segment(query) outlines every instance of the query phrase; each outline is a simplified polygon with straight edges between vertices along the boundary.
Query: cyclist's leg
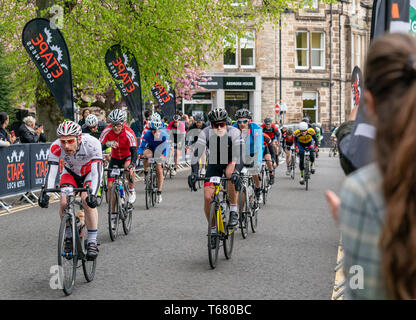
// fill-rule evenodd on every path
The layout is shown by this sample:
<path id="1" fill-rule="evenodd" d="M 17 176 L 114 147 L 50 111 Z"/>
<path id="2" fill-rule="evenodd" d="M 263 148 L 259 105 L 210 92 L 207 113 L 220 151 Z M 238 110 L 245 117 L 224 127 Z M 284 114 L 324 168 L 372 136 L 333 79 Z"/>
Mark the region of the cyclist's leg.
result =
<path id="1" fill-rule="evenodd" d="M 215 188 L 213 184 L 208 181 L 204 183 L 204 210 L 207 220 L 209 222 L 210 206 L 215 190 Z M 210 163 L 207 167 L 206 178 L 210 178 L 214 176 L 218 176 L 221 177 L 223 172 L 221 165 L 211 164 Z M 211 227 L 215 227 L 214 225 Z"/>
<path id="2" fill-rule="evenodd" d="M 163 173 L 163 168 L 162 163 L 158 163 L 156 166 L 157 180 L 158 191 L 159 193 L 162 192 L 162 188 L 164 180 Z"/>
<path id="3" fill-rule="evenodd" d="M 239 192 L 236 191 L 235 188 L 234 184 L 231 183 L 231 181 L 228 181 L 228 192 L 230 203 L 230 218 L 229 225 L 232 226 L 237 226 L 238 224 L 238 211 Z M 235 164 L 229 163 L 224 169 L 226 178 L 231 178 L 233 172 L 234 172 L 235 168 Z"/>

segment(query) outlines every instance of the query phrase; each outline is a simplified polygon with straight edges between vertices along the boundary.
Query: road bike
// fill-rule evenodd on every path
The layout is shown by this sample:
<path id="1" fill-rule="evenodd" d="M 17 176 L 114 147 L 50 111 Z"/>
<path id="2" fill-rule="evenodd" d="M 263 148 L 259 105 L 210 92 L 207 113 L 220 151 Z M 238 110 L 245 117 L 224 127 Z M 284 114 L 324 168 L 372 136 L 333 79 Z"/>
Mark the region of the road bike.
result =
<path id="1" fill-rule="evenodd" d="M 169 152 L 169 154 L 164 165 L 164 169 L 163 172 L 164 178 L 168 178 L 166 177 L 172 178 L 172 173 L 174 169 L 174 150 L 173 146 L 171 146 Z"/>
<path id="2" fill-rule="evenodd" d="M 270 162 L 274 162 L 271 160 L 263 160 L 260 173 L 261 185 L 261 191 L 263 194 L 263 205 L 266 205 L 268 192 L 271 188 L 270 181 L 270 173 L 266 165 L 268 161 Z"/>
<path id="3" fill-rule="evenodd" d="M 107 195 L 108 189 L 108 182 L 107 184 L 108 177 L 106 173 L 106 171 L 103 171 L 102 179 L 100 183 L 100 188 L 97 194 L 97 201 L 99 207 L 102 203 L 104 196 L 108 204 L 108 193 Z M 108 155 L 109 154 L 103 153 L 103 163 L 104 169 L 108 168 L 109 162 L 107 159 Z"/>
<path id="4" fill-rule="evenodd" d="M 150 165 L 147 175 L 145 175 L 145 197 L 146 209 L 150 209 L 151 206 L 155 207 L 158 188 L 157 183 L 157 172 L 156 167 L 157 163 L 155 158 L 147 158 L 148 161 Z"/>
<path id="5" fill-rule="evenodd" d="M 310 158 L 310 152 L 314 152 L 312 151 L 314 150 L 310 151 L 310 149 L 305 149 L 303 153 L 304 161 L 304 177 L 306 192 L 308 189 L 309 185 L 309 181 L 311 177 Z"/>
<path id="6" fill-rule="evenodd" d="M 90 283 L 93 279 L 95 274 L 97 259 L 90 260 L 87 256 L 87 244 L 88 232 L 86 224 L 82 224 L 80 219 L 76 215 L 74 206 L 78 205 L 80 209 L 83 209 L 82 201 L 76 200 L 76 193 L 88 192 L 88 198 L 91 194 L 90 188 L 74 188 L 70 186 L 68 187 L 48 189 L 42 187 L 42 194 L 49 193 L 61 193 L 61 196 L 67 196 L 67 204 L 62 215 L 58 237 L 58 280 L 65 294 L 68 295 L 72 294 L 75 282 L 77 268 L 81 266 L 77 263 L 81 262 L 85 279 Z M 66 234 L 71 234 L 71 237 L 67 238 Z"/>
<path id="7" fill-rule="evenodd" d="M 225 258 L 230 259 L 233 251 L 234 235 L 235 228 L 228 227 L 228 223 L 230 218 L 230 202 L 227 190 L 227 183 L 230 179 L 222 177 L 212 177 L 208 178 L 196 178 L 201 180 L 212 183 L 215 189 L 213 197 L 211 201 L 210 206 L 208 225 L 208 232 L 207 236 L 208 240 L 208 253 L 209 263 L 212 269 L 216 269 L 220 244 L 222 241 Z M 213 227 L 215 227 L 215 232 L 212 231 Z"/>
<path id="8" fill-rule="evenodd" d="M 332 141 L 332 145 L 329 152 L 329 157 L 333 156 L 334 157 L 336 156 L 338 151 L 338 147 L 337 142 L 335 137 L 334 141 Z"/>
<path id="9" fill-rule="evenodd" d="M 243 239 L 247 238 L 249 226 L 249 220 L 251 226 L 252 232 L 255 233 L 257 228 L 258 220 L 258 215 L 259 205 L 254 191 L 255 189 L 253 175 L 249 173 L 249 169 L 245 166 L 241 171 L 240 175 L 242 183 L 241 184 L 241 190 L 239 196 L 239 224 Z"/>
<path id="10" fill-rule="evenodd" d="M 133 206 L 128 201 L 130 192 L 129 191 L 128 183 L 123 173 L 130 170 L 122 168 L 118 168 L 114 167 L 114 168 L 105 169 L 105 171 L 109 173 L 109 177 L 115 178 L 110 192 L 108 204 L 108 220 L 109 232 L 111 240 L 115 241 L 118 236 L 119 230 L 119 225 L 122 224 L 124 233 L 126 236 L 130 232 L 132 223 L 132 218 Z M 112 215 L 115 214 L 115 217 Z"/>
<path id="11" fill-rule="evenodd" d="M 290 159 L 289 166 L 290 176 L 293 181 L 295 177 L 296 165 L 296 155 L 295 148 L 296 147 L 292 146 L 290 148 Z"/>

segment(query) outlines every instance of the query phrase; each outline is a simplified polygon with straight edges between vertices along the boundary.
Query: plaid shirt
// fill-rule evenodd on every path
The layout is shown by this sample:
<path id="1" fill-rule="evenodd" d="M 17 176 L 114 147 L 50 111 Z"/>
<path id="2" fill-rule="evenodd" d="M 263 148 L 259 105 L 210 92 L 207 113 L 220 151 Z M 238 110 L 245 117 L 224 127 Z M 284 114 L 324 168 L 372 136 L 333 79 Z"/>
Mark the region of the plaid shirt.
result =
<path id="1" fill-rule="evenodd" d="M 387 297 L 381 273 L 381 266 L 379 246 L 379 237 L 382 231 L 383 224 L 385 213 L 385 204 L 382 193 L 382 177 L 377 165 L 373 163 L 362 168 L 349 176 L 344 183 L 341 192 L 341 204 L 339 213 L 340 227 L 342 235 L 342 243 L 344 251 L 344 272 L 346 281 L 345 299 L 386 299 Z M 353 266 L 359 266 L 363 272 L 364 288 L 362 289 L 351 288 L 351 285 L 357 284 L 358 268 Z"/>

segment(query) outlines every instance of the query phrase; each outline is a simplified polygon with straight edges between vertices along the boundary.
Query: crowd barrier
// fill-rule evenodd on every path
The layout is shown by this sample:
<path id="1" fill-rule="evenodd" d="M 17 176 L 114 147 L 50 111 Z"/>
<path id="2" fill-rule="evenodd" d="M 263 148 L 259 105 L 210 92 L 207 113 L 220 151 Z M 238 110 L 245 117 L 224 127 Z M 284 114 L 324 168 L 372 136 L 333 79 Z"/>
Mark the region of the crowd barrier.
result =
<path id="1" fill-rule="evenodd" d="M 0 200 L 8 199 L 12 197 L 20 197 L 34 206 L 37 200 L 37 196 L 33 193 L 40 191 L 43 184 L 44 184 L 48 166 L 47 161 L 49 150 L 51 143 L 35 143 L 33 144 L 18 144 L 8 147 L 0 148 L 0 182 Z M 187 165 L 184 156 L 178 163 L 179 170 Z M 0 206 L 9 212 L 11 207 L 2 201 L 0 201 Z M 59 173 L 62 173 L 65 161 L 61 160 Z M 57 179 L 56 184 L 59 184 L 60 175 L 57 175 Z M 142 170 L 142 163 L 137 169 Z"/>

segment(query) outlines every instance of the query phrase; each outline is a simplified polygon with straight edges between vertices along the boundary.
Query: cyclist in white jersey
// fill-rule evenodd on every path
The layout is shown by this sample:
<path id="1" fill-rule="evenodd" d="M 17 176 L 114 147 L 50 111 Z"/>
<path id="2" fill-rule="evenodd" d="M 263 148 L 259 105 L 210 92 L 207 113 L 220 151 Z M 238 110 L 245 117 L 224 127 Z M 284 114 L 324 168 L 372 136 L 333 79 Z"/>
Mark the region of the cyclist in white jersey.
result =
<path id="1" fill-rule="evenodd" d="M 60 184 L 61 187 L 70 185 L 76 188 L 81 188 L 88 185 L 91 189 L 91 196 L 89 197 L 84 191 L 81 196 L 86 219 L 85 219 L 88 231 L 88 239 L 87 256 L 92 259 L 96 258 L 98 254 L 97 239 L 98 216 L 97 205 L 97 195 L 100 185 L 103 170 L 101 145 L 98 139 L 88 134 L 82 134 L 82 130 L 80 126 L 74 122 L 70 121 L 65 121 L 58 127 L 57 132 L 58 138 L 50 147 L 48 159 L 48 169 L 45 181 L 45 185 L 47 189 L 51 189 L 55 188 L 55 182 L 59 170 L 60 160 L 64 160 L 64 168 L 61 175 Z M 41 194 L 39 201 L 40 207 L 47 208 L 49 201 L 49 195 L 45 194 Z M 61 195 L 59 212 L 61 217 L 67 204 L 67 196 Z M 69 231 L 66 236 L 65 245 L 68 250 L 67 246 L 72 246 L 72 235 Z"/>

